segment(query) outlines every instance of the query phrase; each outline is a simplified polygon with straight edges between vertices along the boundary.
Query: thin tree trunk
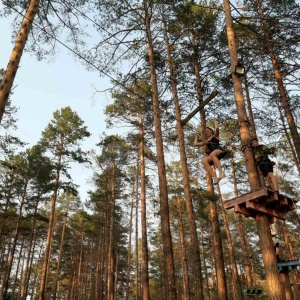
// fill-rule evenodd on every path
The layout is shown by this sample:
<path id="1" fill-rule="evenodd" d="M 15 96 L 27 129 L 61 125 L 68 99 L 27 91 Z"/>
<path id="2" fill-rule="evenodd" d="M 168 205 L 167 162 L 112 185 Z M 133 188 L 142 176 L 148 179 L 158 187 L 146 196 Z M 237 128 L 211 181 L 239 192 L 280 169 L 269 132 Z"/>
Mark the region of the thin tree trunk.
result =
<path id="1" fill-rule="evenodd" d="M 289 260 L 295 260 L 295 258 L 292 245 L 289 237 L 289 233 L 285 222 L 282 222 L 282 229 L 285 243 L 287 251 L 287 255 Z M 300 299 L 300 287 L 299 283 L 300 281 L 298 271 L 298 269 L 293 269 L 289 274 L 292 279 L 292 283 L 296 283 L 296 285 L 292 284 L 292 289 L 294 294 L 294 298 L 296 299 Z"/>
<path id="2" fill-rule="evenodd" d="M 298 165 L 300 161 L 300 138 L 294 118 L 293 114 L 292 113 L 287 95 L 285 89 L 282 76 L 281 75 L 279 67 L 278 59 L 275 54 L 272 44 L 272 42 L 267 31 L 265 31 L 266 40 L 267 40 L 268 51 L 271 58 L 272 63 L 275 77 L 277 84 L 280 96 L 281 101 L 289 127 L 293 141 L 298 160 Z M 263 18 L 263 23 L 264 25 L 265 21 Z"/>
<path id="3" fill-rule="evenodd" d="M 126 281 L 126 293 L 125 300 L 128 300 L 129 298 L 130 284 L 130 278 L 131 260 L 131 256 L 132 232 L 133 214 L 134 199 L 133 194 L 134 196 L 134 192 L 133 190 L 132 193 L 132 199 L 130 209 L 130 219 L 129 230 L 128 247 L 127 262 Z M 134 190 L 134 186 L 133 189 Z"/>
<path id="4" fill-rule="evenodd" d="M 179 241 L 180 245 L 181 257 L 183 273 L 183 279 L 184 299 L 186 300 L 190 300 L 189 276 L 188 270 L 188 266 L 187 261 L 188 261 L 187 254 L 185 237 L 184 230 L 182 212 L 181 203 L 181 199 L 178 197 L 177 201 L 178 205 L 178 219 L 179 227 L 178 225 L 179 233 Z"/>
<path id="5" fill-rule="evenodd" d="M 139 280 L 139 243 L 138 218 L 138 209 L 139 205 L 138 190 L 138 178 L 136 175 L 135 182 L 135 286 L 136 290 L 135 299 L 138 300 L 140 299 L 140 294 L 139 285 L 140 287 Z"/>
<path id="6" fill-rule="evenodd" d="M 241 285 L 239 278 L 236 261 L 234 255 L 234 250 L 231 236 L 229 226 L 228 219 L 225 210 L 221 192 L 219 185 L 218 186 L 218 192 L 220 196 L 220 204 L 223 218 L 224 222 L 224 226 L 228 243 L 229 251 L 229 256 L 231 265 L 232 277 L 232 289 L 233 295 L 235 300 L 243 300 L 243 296 L 242 292 Z"/>
<path id="7" fill-rule="evenodd" d="M 141 227 L 142 235 L 142 300 L 149 300 L 150 298 L 149 276 L 149 272 L 148 268 L 149 262 L 147 234 L 147 221 L 146 198 L 146 186 L 145 163 L 145 152 L 144 127 L 143 112 L 141 109 L 140 114 L 140 129 L 139 133 L 140 137 L 139 149 L 140 161 L 140 175 L 141 181 L 140 186 L 141 184 L 140 190 L 141 189 L 140 193 L 141 199 L 141 221 L 142 229 Z"/>
<path id="8" fill-rule="evenodd" d="M 115 182 L 114 184 L 115 176 L 115 166 L 113 166 L 112 182 L 111 191 L 111 204 L 109 218 L 110 218 L 109 237 L 109 241 L 108 262 L 108 280 L 107 284 L 108 296 L 107 300 L 115 300 L 114 288 L 115 272 L 115 240 L 114 236 L 115 232 L 115 220 L 114 216 L 115 212 Z"/>
<path id="9" fill-rule="evenodd" d="M 14 234 L 14 239 L 11 251 L 8 260 L 7 265 L 7 269 L 4 276 L 4 279 L 2 284 L 1 299 L 5 299 L 6 298 L 9 282 L 14 256 L 16 250 L 20 227 L 20 223 L 22 215 L 22 211 L 25 200 L 26 192 L 28 182 L 28 178 L 26 180 L 22 194 L 21 200 L 18 217 L 16 226 Z"/>
<path id="10" fill-rule="evenodd" d="M 45 252 L 40 283 L 40 289 L 39 300 L 45 300 L 45 294 L 46 282 L 48 266 L 50 258 L 51 245 L 54 226 L 55 210 L 56 202 L 58 191 L 60 175 L 61 161 L 62 157 L 61 151 L 60 153 L 58 159 L 54 188 L 54 192 L 51 198 L 51 209 L 49 219 L 48 231 L 47 234 Z M 61 146 L 61 150 L 62 152 L 63 146 L 63 142 Z"/>
<path id="11" fill-rule="evenodd" d="M 273 246 L 269 224 L 268 216 L 257 213 L 254 220 L 256 221 L 263 259 L 266 271 L 266 280 L 269 292 L 270 300 L 283 300 L 284 296 L 281 289 L 279 275 L 276 258 Z M 245 102 L 243 97 L 241 80 L 234 72 L 232 75 L 233 81 L 234 93 L 240 129 L 240 136 L 243 145 L 250 145 L 251 137 L 248 125 L 248 119 L 245 106 Z M 234 70 L 238 62 L 232 21 L 230 4 L 229 0 L 223 0 L 226 22 L 228 44 L 231 62 L 231 69 Z M 251 190 L 256 190 L 260 185 L 260 181 L 251 147 L 246 147 L 244 151 L 246 162 L 246 166 Z"/>
<path id="12" fill-rule="evenodd" d="M 66 227 L 69 209 L 70 199 L 70 195 L 67 195 L 66 198 L 67 202 L 66 211 L 64 217 L 63 226 L 61 236 L 60 245 L 58 254 L 57 265 L 56 276 L 55 274 L 53 293 L 53 300 L 56 300 L 57 286 L 59 280 L 60 268 L 62 257 L 62 253 L 64 240 Z"/>
<path id="13" fill-rule="evenodd" d="M 16 270 L 14 278 L 15 276 L 15 278 L 12 290 L 11 297 L 12 299 L 16 299 L 15 298 L 19 299 L 19 293 L 20 289 L 18 289 L 17 296 L 15 297 L 17 282 L 18 278 L 22 278 L 22 274 L 23 268 L 24 260 L 22 260 L 22 264 L 21 264 L 21 260 L 23 250 L 24 242 L 24 236 L 23 236 L 21 244 L 19 251 L 18 261 L 17 263 Z M 19 270 L 21 269 L 21 272 L 20 276 L 18 276 L 19 274 Z M 21 267 L 20 269 L 20 263 L 21 265 Z"/>
<path id="14" fill-rule="evenodd" d="M 0 124 L 5 110 L 5 109 L 14 81 L 25 46 L 27 40 L 32 27 L 33 20 L 38 10 L 40 0 L 31 0 L 29 3 L 28 8 L 20 29 L 12 52 L 4 75 L 1 83 L 0 90 Z"/>
<path id="15" fill-rule="evenodd" d="M 171 50 L 168 37 L 166 30 L 166 22 L 163 15 L 164 34 L 168 57 L 168 62 L 172 89 L 173 97 L 175 108 L 177 131 L 180 150 L 180 157 L 184 191 L 185 195 L 186 208 L 187 212 L 189 228 L 191 237 L 191 248 L 192 252 L 191 257 L 191 267 L 193 276 L 192 278 L 194 282 L 193 287 L 193 293 L 196 299 L 203 300 L 203 291 L 202 274 L 200 256 L 200 251 L 196 225 L 194 211 L 192 201 L 190 183 L 189 173 L 186 156 L 184 134 L 183 129 L 181 123 L 181 111 L 179 103 L 174 66 Z"/>
<path id="16" fill-rule="evenodd" d="M 35 229 L 37 220 L 36 216 L 38 208 L 39 201 L 37 201 L 34 212 L 33 223 L 31 230 L 30 238 L 30 242 L 28 248 L 27 260 L 25 266 L 24 274 L 23 275 L 23 279 L 21 287 L 21 294 L 20 296 L 21 300 L 26 300 L 27 296 L 29 280 L 30 279 L 31 269 L 33 259 L 33 255 L 36 243 L 36 239 L 34 239 L 34 234 Z M 34 244 L 33 241 L 33 239 L 34 240 Z"/>
<path id="17" fill-rule="evenodd" d="M 146 0 L 143 0 L 143 3 L 145 15 L 145 22 L 148 46 L 148 51 L 150 67 L 150 72 L 152 87 L 153 106 L 155 131 L 156 147 L 158 166 L 159 188 L 160 208 L 162 241 L 167 277 L 167 288 L 168 300 L 176 300 L 177 298 L 175 278 L 175 272 L 170 225 L 169 214 L 168 195 L 165 164 L 163 143 L 162 134 L 160 110 L 160 105 L 156 74 L 153 43 L 150 22 L 149 8 Z"/>

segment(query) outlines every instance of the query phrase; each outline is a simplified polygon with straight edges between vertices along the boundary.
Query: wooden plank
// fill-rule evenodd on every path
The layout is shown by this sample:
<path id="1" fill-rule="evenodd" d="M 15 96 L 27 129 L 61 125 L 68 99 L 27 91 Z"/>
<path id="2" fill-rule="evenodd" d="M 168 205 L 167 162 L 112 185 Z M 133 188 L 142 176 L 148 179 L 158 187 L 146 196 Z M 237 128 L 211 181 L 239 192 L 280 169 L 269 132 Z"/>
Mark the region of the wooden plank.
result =
<path id="1" fill-rule="evenodd" d="M 272 208 L 268 208 L 263 204 L 258 203 L 250 201 L 247 201 L 246 204 L 246 208 L 252 210 L 271 216 L 284 220 L 285 220 L 285 213 L 283 212 L 279 212 Z"/>
<path id="2" fill-rule="evenodd" d="M 247 217 L 253 217 L 253 213 L 252 215 L 249 210 L 248 210 L 243 206 L 239 205 L 235 205 L 234 208 L 234 212 L 236 213 L 240 213 L 246 216 Z"/>
<path id="3" fill-rule="evenodd" d="M 257 200 L 256 201 L 260 199 L 268 196 L 268 190 L 264 188 L 263 188 L 256 191 L 253 191 L 249 193 L 243 195 L 239 197 L 228 200 L 224 202 L 224 205 L 225 209 L 229 209 L 234 207 L 235 205 L 245 203 L 246 201 L 255 200 Z"/>

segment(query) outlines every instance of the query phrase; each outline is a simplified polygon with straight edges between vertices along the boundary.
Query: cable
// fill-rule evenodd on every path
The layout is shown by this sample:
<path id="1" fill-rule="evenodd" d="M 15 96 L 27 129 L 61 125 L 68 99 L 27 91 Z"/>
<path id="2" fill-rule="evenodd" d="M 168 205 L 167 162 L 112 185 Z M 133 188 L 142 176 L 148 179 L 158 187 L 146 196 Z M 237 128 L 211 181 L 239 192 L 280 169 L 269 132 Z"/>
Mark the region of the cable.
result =
<path id="1" fill-rule="evenodd" d="M 143 100 L 147 99 L 146 98 L 137 94 L 137 93 L 129 88 L 124 84 L 121 82 L 117 80 L 107 73 L 98 67 L 90 61 L 61 41 L 52 34 L 48 32 L 34 21 L 33 20 L 32 25 L 34 25 L 42 31 L 61 45 L 70 51 L 76 56 L 78 57 L 89 65 L 91 66 L 109 78 L 118 85 L 123 87 L 124 89 L 137 96 Z M 85 17 L 96 25 L 101 29 L 105 30 L 106 32 L 110 34 L 107 30 L 103 29 L 102 27 L 90 18 L 78 10 L 78 9 L 71 5 L 76 10 Z M 8 3 L 2 3 L 11 9 L 24 18 L 26 18 L 26 16 L 13 7 L 7 4 Z M 198 132 L 194 128 L 187 124 L 185 125 L 190 128 L 193 132 Z M 166 111 L 152 104 L 150 105 L 158 109 L 163 112 Z M 179 122 L 180 122 L 174 115 L 173 118 Z M 221 79 L 215 84 L 217 85 Z M 66 5 L 65 1 L 64 4 Z"/>

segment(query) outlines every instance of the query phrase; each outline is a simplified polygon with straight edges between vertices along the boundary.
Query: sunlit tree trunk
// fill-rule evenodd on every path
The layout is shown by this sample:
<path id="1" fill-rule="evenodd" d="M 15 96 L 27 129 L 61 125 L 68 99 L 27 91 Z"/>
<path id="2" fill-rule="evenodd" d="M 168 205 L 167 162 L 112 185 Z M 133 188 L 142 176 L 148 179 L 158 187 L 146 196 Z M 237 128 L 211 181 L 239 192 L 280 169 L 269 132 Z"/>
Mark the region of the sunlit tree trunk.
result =
<path id="1" fill-rule="evenodd" d="M 28 8 L 25 16 L 23 20 L 12 52 L 4 75 L 0 87 L 0 124 L 2 119 L 8 99 L 10 93 L 13 85 L 14 79 L 16 75 L 19 65 L 25 46 L 27 40 L 31 29 L 34 18 L 38 10 L 39 6 L 40 0 L 31 0 L 28 5 Z"/>
<path id="2" fill-rule="evenodd" d="M 169 214 L 168 195 L 165 164 L 163 144 L 160 111 L 160 105 L 156 74 L 152 33 L 150 23 L 151 16 L 147 1 L 143 0 L 143 6 L 145 14 L 145 22 L 148 46 L 148 51 L 150 67 L 150 74 L 152 86 L 153 109 L 154 115 L 154 121 L 156 145 L 157 163 L 158 168 L 159 190 L 160 207 L 161 225 L 163 249 L 167 278 L 167 288 L 168 300 L 173 300 L 177 299 L 173 253 L 170 226 Z"/>
<path id="3" fill-rule="evenodd" d="M 58 280 L 59 282 L 60 266 L 62 258 L 62 254 L 65 232 L 67 223 L 68 213 L 69 211 L 70 195 L 66 195 L 67 206 L 66 207 L 66 211 L 64 215 L 63 226 L 62 230 L 60 243 L 57 261 L 57 268 L 55 277 L 54 281 L 53 296 L 53 300 L 57 299 L 56 298 L 57 288 Z"/>
<path id="4" fill-rule="evenodd" d="M 171 52 L 171 48 L 169 42 L 168 36 L 166 30 L 166 22 L 163 15 L 164 33 L 166 46 L 167 50 L 169 70 L 170 74 L 171 84 L 175 109 L 176 121 L 178 138 L 180 150 L 180 158 L 183 182 L 184 194 L 185 192 L 186 208 L 188 217 L 188 221 L 191 238 L 191 265 L 193 285 L 193 293 L 198 300 L 203 299 L 203 291 L 202 274 L 200 256 L 199 242 L 198 238 L 194 212 L 192 201 L 190 183 L 189 172 L 187 162 L 185 147 L 184 134 L 183 129 L 181 123 L 181 113 L 177 90 L 176 79 L 173 60 Z"/>
<path id="5" fill-rule="evenodd" d="M 32 266 L 33 256 L 35 248 L 36 243 L 36 239 L 34 239 L 34 233 L 36 225 L 37 220 L 36 216 L 38 208 L 39 202 L 39 201 L 36 202 L 34 213 L 33 224 L 31 230 L 28 248 L 27 259 L 25 266 L 25 270 L 24 270 L 22 283 L 20 289 L 21 287 L 21 294 L 20 296 L 21 300 L 26 300 L 28 290 L 28 286 L 31 272 L 32 270 Z"/>
<path id="6" fill-rule="evenodd" d="M 179 238 L 180 246 L 181 258 L 183 273 L 183 279 L 184 299 L 186 300 L 190 300 L 189 276 L 188 267 L 187 260 L 188 262 L 185 236 L 183 222 L 182 210 L 181 205 L 181 200 L 178 196 L 177 202 L 178 206 L 178 222 Z"/>
<path id="7" fill-rule="evenodd" d="M 284 296 L 282 292 L 276 258 L 273 246 L 269 224 L 268 216 L 257 213 L 255 219 L 257 226 L 260 242 L 262 255 L 266 271 L 266 280 L 270 299 L 275 300 L 283 300 Z M 240 130 L 241 141 L 243 145 L 250 145 L 251 137 L 248 125 L 248 119 L 245 106 L 245 102 L 243 97 L 241 79 L 236 74 L 232 73 L 234 92 Z M 231 69 L 235 70 L 238 60 L 232 21 L 230 2 L 229 0 L 223 0 L 225 14 L 228 44 L 231 63 Z M 251 190 L 256 190 L 260 185 L 259 177 L 251 148 L 249 147 L 245 147 L 244 153 L 246 161 L 246 167 Z"/>
<path id="8" fill-rule="evenodd" d="M 139 213 L 139 204 L 138 185 L 138 178 L 136 175 L 135 182 L 135 288 L 136 292 L 135 297 L 136 300 L 139 300 L 140 296 L 140 291 L 139 286 L 140 288 L 139 279 L 139 229 L 138 219 Z"/>
<path id="9" fill-rule="evenodd" d="M 115 220 L 114 216 L 115 212 L 115 182 L 114 184 L 115 176 L 115 166 L 113 166 L 113 170 L 111 186 L 111 198 L 109 218 L 110 219 L 109 224 L 110 222 L 109 233 L 109 240 L 108 261 L 108 277 L 107 286 L 108 296 L 107 300 L 115 300 L 114 288 L 115 276 L 115 240 L 114 236 L 115 232 Z"/>
<path id="10" fill-rule="evenodd" d="M 294 252 L 293 249 L 289 236 L 289 234 L 286 223 L 284 222 L 282 222 L 282 229 L 285 243 L 287 251 L 287 255 L 289 260 L 295 260 Z M 292 283 L 299 283 L 300 281 L 298 271 L 296 268 L 289 273 Z M 300 285 L 298 284 L 294 285 L 293 284 L 292 288 L 294 295 L 295 300 L 298 299 L 300 299 Z"/>
<path id="11" fill-rule="evenodd" d="M 230 231 L 229 226 L 228 219 L 225 210 L 221 192 L 219 185 L 218 186 L 218 190 L 220 197 L 220 204 L 223 218 L 224 222 L 224 226 L 226 234 L 228 244 L 229 252 L 229 256 L 231 265 L 232 277 L 232 286 L 233 298 L 237 300 L 243 300 L 243 298 L 241 286 L 238 273 L 237 266 L 234 254 L 234 250 Z"/>
<path id="12" fill-rule="evenodd" d="M 63 143 L 62 143 L 59 156 L 58 159 L 57 167 L 55 179 L 54 192 L 51 198 L 51 209 L 49 218 L 49 222 L 47 235 L 46 242 L 45 253 L 40 283 L 40 291 L 39 300 L 45 300 L 45 294 L 46 282 L 48 266 L 50 258 L 51 244 L 54 226 L 55 210 L 56 203 L 58 190 L 60 174 L 61 162 L 62 155 L 61 152 L 63 148 Z"/>
<path id="13" fill-rule="evenodd" d="M 125 300 L 128 300 L 129 298 L 130 284 L 130 279 L 131 261 L 131 255 L 132 235 L 133 213 L 134 199 L 133 194 L 134 196 L 134 187 L 133 185 L 132 198 L 130 209 L 129 230 L 128 244 L 127 253 L 128 251 L 127 258 L 127 262 L 126 281 L 126 291 Z"/>
<path id="14" fill-rule="evenodd" d="M 141 110 L 139 115 L 140 119 L 140 128 L 139 132 L 140 140 L 139 144 L 140 166 L 140 186 L 141 192 L 140 190 L 141 204 L 141 221 L 142 229 L 141 227 L 142 235 L 142 300 L 150 300 L 149 276 L 148 263 L 149 265 L 148 245 L 147 226 L 146 193 L 146 186 L 145 163 L 145 151 L 144 126 L 143 111 Z"/>

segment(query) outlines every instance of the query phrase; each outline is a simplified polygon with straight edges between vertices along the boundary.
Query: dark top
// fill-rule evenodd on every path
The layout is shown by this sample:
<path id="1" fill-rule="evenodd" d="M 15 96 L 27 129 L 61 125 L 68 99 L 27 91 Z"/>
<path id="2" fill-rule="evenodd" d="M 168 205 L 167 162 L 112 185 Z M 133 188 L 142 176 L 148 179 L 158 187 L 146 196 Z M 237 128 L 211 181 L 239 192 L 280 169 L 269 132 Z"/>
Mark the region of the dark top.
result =
<path id="1" fill-rule="evenodd" d="M 214 136 L 212 138 L 208 140 L 208 144 L 206 145 L 207 149 L 206 147 L 206 153 L 209 154 L 215 150 L 218 149 L 223 150 L 218 139 Z"/>
<path id="2" fill-rule="evenodd" d="M 259 165 L 263 163 L 268 162 L 270 161 L 268 155 L 274 153 L 271 150 L 271 149 L 264 145 L 258 145 L 257 147 L 253 147 L 254 155 L 256 162 L 257 165 Z"/>

